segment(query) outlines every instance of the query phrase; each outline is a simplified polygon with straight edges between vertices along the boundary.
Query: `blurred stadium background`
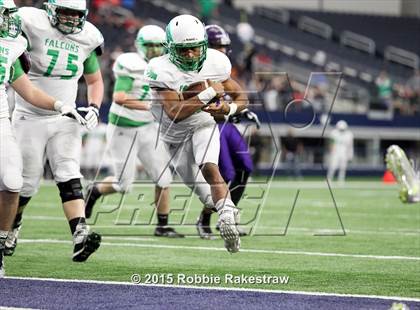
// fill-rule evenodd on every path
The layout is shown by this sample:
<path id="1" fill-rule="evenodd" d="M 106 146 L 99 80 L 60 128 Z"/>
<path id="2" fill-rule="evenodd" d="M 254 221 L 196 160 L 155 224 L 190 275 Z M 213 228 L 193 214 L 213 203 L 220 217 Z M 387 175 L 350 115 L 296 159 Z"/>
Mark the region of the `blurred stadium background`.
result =
<path id="1" fill-rule="evenodd" d="M 113 88 L 112 64 L 121 52 L 136 51 L 133 43 L 138 29 L 143 25 L 151 23 L 165 27 L 170 18 L 183 13 L 192 13 L 204 21 L 221 25 L 229 32 L 232 42 L 233 76 L 250 92 L 251 106 L 263 122 L 261 131 L 249 130 L 250 145 L 257 168 L 256 174 L 264 175 L 272 173 L 273 163 L 293 123 L 298 127 L 314 119 L 313 125 L 303 130 L 295 129 L 293 133 L 298 143 L 299 167 L 305 182 L 274 182 L 257 233 L 282 235 L 288 227 L 296 189 L 304 189 L 289 229 L 287 238 L 257 236 L 243 238 L 243 252 L 235 256 L 227 255 L 220 245 L 194 237 L 171 241 L 158 238 L 130 238 L 130 233 L 151 235 L 153 227 L 117 226 L 112 218 L 96 224 L 106 239 L 98 253 L 84 266 L 70 264 L 67 226 L 59 206 L 59 198 L 53 184 L 45 184 L 28 209 L 17 254 L 7 264 L 12 276 L 24 276 L 127 281 L 132 272 L 153 273 L 262 274 L 288 274 L 292 279 L 289 285 L 280 289 L 415 297 L 419 298 L 419 208 L 403 205 L 398 199 L 397 186 L 384 186 L 378 182 L 385 171 L 384 157 L 387 147 L 392 144 L 400 145 L 410 158 L 420 160 L 420 79 L 419 66 L 420 44 L 420 1 L 414 0 L 258 0 L 93 0 L 90 4 L 89 20 L 101 30 L 105 38 L 105 54 L 100 58 L 106 91 L 100 119 L 106 124 Z M 372 182 L 351 181 L 344 187 L 334 188 L 334 201 L 324 182 L 312 182 L 308 175 L 325 176 L 324 167 L 328 160 L 327 134 L 338 120 L 346 120 L 354 136 L 355 157 L 349 164 L 348 175 L 364 177 Z M 97 154 L 104 154 L 105 130 L 103 125 L 85 136 L 84 174 L 92 180 L 99 165 Z M 140 205 L 136 193 L 128 197 L 123 219 L 128 221 Z M 245 198 L 241 205 L 245 213 L 243 222 L 252 221 L 258 206 Z M 187 234 L 195 235 L 194 223 L 200 204 L 195 198 L 193 213 L 188 214 Z M 103 211 L 114 210 L 120 199 L 117 194 L 97 207 Z M 247 196 L 263 197 L 264 187 L 257 184 L 248 187 Z M 275 174 L 283 176 L 290 172 L 282 157 Z M 86 92 L 84 83 L 79 84 L 78 104 L 85 104 Z M 343 231 L 334 208 L 336 201 L 346 229 L 346 238 L 340 237 Z M 42 1 L 16 1 L 19 6 L 42 5 Z M 339 234 L 326 238 L 313 238 L 314 233 Z M 376 308 L 362 303 L 353 305 L 353 309 Z M 147 204 L 146 215 L 145 220 L 152 217 L 153 208 Z M 292 106 L 285 117 L 286 105 L 294 99 L 298 103 Z M 249 286 L 253 288 L 278 289 L 273 285 Z M 173 192 L 181 196 L 186 193 L 174 186 Z M 342 308 L 332 302 L 322 308 Z M 174 200 L 173 207 L 180 208 L 181 202 Z M 327 132 L 322 136 L 323 129 L 328 120 Z M 301 100 L 305 95 L 311 105 Z"/>
<path id="2" fill-rule="evenodd" d="M 327 140 L 329 126 L 322 139 L 322 131 L 327 119 L 332 125 L 341 119 L 346 121 L 354 135 L 355 156 L 348 168 L 348 175 L 378 176 L 383 174 L 385 167 L 383 159 L 387 146 L 396 143 L 402 147 L 410 158 L 420 158 L 420 75 L 419 66 L 420 42 L 417 38 L 420 31 L 420 2 L 415 0 L 359 1 L 308 0 L 303 1 L 281 0 L 268 1 L 246 0 L 170 0 L 93 0 L 90 4 L 89 20 L 101 30 L 105 38 L 106 49 L 101 61 L 106 93 L 101 113 L 102 122 L 106 123 L 113 89 L 112 63 L 121 52 L 136 51 L 133 43 L 138 29 L 144 24 L 153 23 L 164 27 L 171 18 L 179 14 L 188 13 L 198 16 L 208 24 L 213 23 L 223 26 L 230 34 L 232 41 L 233 76 L 250 92 L 251 108 L 257 112 L 264 124 L 259 132 L 247 130 L 258 173 L 271 173 L 274 158 L 292 124 L 299 126 L 309 122 L 314 116 L 314 123 L 307 129 L 293 131 L 300 145 L 298 156 L 299 167 L 303 175 L 321 175 L 325 173 L 322 167 L 328 161 Z M 104 140 L 105 130 L 100 128 L 85 140 L 88 149 L 103 150 L 99 143 Z M 91 153 L 85 155 L 85 169 L 97 170 L 98 161 L 88 159 L 98 157 Z M 85 104 L 86 90 L 84 83 L 79 84 L 78 104 Z M 279 164 L 276 174 L 281 175 L 288 172 L 285 164 Z M 40 6 L 43 2 L 17 1 L 20 6 L 33 4 Z M 284 113 L 288 103 L 294 99 L 298 100 L 287 109 L 287 118 Z M 303 103 L 302 98 L 308 99 L 310 104 Z M 332 114 L 326 118 L 331 108 Z"/>

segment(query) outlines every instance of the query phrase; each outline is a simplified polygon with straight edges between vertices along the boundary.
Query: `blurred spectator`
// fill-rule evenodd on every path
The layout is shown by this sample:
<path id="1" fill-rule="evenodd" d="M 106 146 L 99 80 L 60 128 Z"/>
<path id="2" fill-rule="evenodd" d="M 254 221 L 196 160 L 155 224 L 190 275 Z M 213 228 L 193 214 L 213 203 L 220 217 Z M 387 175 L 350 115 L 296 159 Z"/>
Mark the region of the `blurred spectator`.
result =
<path id="1" fill-rule="evenodd" d="M 375 81 L 375 84 L 377 88 L 377 94 L 379 102 L 383 107 L 387 109 L 391 108 L 392 104 L 392 90 L 393 84 L 386 71 L 381 71 L 381 72 Z"/>
<path id="2" fill-rule="evenodd" d="M 412 77 L 408 80 L 405 88 L 406 90 L 407 97 L 411 106 L 413 113 L 416 112 L 420 113 L 420 70 L 418 69 L 417 69 Z"/>
<path id="3" fill-rule="evenodd" d="M 215 12 L 217 11 L 217 9 L 219 2 L 218 0 L 197 0 L 199 8 L 200 20 L 205 24 L 209 24 L 210 20 Z"/>
<path id="4" fill-rule="evenodd" d="M 293 176 L 298 179 L 302 177 L 301 173 L 300 164 L 300 159 L 299 161 L 300 156 L 303 152 L 303 145 L 301 141 L 297 138 L 295 136 L 293 129 L 290 128 L 287 133 L 287 136 L 281 139 L 282 149 L 282 156 L 285 163 L 286 173 L 287 176 Z"/>

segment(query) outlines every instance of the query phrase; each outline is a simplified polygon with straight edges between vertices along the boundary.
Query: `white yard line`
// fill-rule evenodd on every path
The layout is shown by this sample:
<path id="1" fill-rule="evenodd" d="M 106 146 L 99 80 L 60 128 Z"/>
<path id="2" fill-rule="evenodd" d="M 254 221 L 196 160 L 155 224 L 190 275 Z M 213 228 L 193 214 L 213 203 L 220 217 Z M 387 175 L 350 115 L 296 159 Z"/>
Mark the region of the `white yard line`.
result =
<path id="1" fill-rule="evenodd" d="M 106 285 L 122 285 L 145 286 L 173 288 L 193 289 L 202 290 L 234 291 L 256 292 L 263 293 L 288 294 L 311 296 L 326 296 L 335 297 L 358 298 L 381 299 L 387 300 L 420 302 L 419 298 L 402 297 L 394 296 L 367 295 L 353 294 L 326 293 L 324 292 L 315 292 L 284 290 L 251 289 L 247 288 L 223 287 L 188 286 L 184 285 L 177 285 L 155 284 L 152 285 L 148 284 L 135 284 L 128 282 L 120 282 L 92 280 L 65 279 L 26 277 L 5 277 L 5 279 L 27 280 L 44 281 L 64 282 L 71 283 L 88 283 Z"/>
<path id="2" fill-rule="evenodd" d="M 420 261 L 420 257 L 410 256 L 393 256 L 379 255 L 357 254 L 331 253 L 321 252 L 292 251 L 280 250 L 249 249 L 241 249 L 241 253 L 250 253 L 287 255 L 310 256 L 337 257 L 341 257 L 362 259 L 385 260 L 397 260 Z M 103 242 L 100 244 L 104 246 L 121 247 L 130 247 L 153 248 L 165 249 L 186 250 L 216 251 L 221 251 L 226 252 L 225 248 L 194 246 L 167 245 L 161 244 L 124 243 Z M 18 243 L 29 243 L 72 244 L 72 241 L 68 240 L 48 239 L 20 239 Z"/>

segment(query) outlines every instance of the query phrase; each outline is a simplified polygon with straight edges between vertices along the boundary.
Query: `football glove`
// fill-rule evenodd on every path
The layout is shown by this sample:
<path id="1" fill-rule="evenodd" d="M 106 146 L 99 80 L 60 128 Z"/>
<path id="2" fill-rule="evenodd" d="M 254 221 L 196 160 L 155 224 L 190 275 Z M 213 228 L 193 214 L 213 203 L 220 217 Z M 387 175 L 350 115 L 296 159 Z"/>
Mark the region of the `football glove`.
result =
<path id="1" fill-rule="evenodd" d="M 236 114 L 229 116 L 228 121 L 232 123 L 240 123 L 242 119 L 246 119 L 250 121 L 255 123 L 258 130 L 261 126 L 261 124 L 257 115 L 253 112 L 247 109 L 245 109 L 240 112 Z"/>
<path id="2" fill-rule="evenodd" d="M 99 121 L 99 109 L 97 105 L 92 103 L 87 107 L 80 107 L 76 109 L 79 114 L 83 117 L 86 123 L 85 125 L 88 130 L 91 130 L 97 126 Z"/>
<path id="3" fill-rule="evenodd" d="M 69 117 L 75 119 L 78 123 L 82 125 L 86 125 L 86 122 L 82 115 L 80 115 L 74 107 L 69 105 L 64 104 L 62 101 L 56 101 L 54 104 L 54 109 L 59 112 L 61 113 L 61 115 Z"/>

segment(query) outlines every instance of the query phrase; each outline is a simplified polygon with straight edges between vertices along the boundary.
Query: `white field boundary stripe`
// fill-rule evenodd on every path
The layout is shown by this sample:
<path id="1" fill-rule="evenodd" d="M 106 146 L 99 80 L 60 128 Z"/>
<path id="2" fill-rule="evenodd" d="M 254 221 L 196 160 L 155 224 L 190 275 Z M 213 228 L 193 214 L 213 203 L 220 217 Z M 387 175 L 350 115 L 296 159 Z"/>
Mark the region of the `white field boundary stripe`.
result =
<path id="1" fill-rule="evenodd" d="M 195 286 L 181 285 L 155 284 L 134 284 L 130 282 L 110 281 L 90 280 L 68 279 L 45 278 L 31 277 L 20 277 L 6 276 L 5 279 L 25 280 L 46 281 L 73 283 L 87 283 L 92 284 L 115 285 L 125 285 L 136 286 L 153 287 L 176 288 L 204 290 L 229 291 L 239 291 L 265 293 L 286 294 L 299 295 L 336 297 L 355 298 L 360 298 L 379 299 L 401 301 L 407 301 L 420 302 L 420 298 L 403 297 L 395 296 L 368 295 L 354 294 L 329 293 L 323 292 L 316 292 L 285 290 L 252 289 L 250 288 L 222 287 Z"/>
<path id="2" fill-rule="evenodd" d="M 244 253 L 276 254 L 291 255 L 317 256 L 332 257 L 362 258 L 381 260 L 407 260 L 420 261 L 420 257 L 410 256 L 391 256 L 379 255 L 357 254 L 330 253 L 320 252 L 292 251 L 253 249 L 241 249 L 240 251 Z M 169 249 L 182 250 L 180 249 L 189 250 L 218 251 L 225 251 L 227 250 L 224 248 L 193 246 L 188 246 L 156 244 L 127 243 L 101 242 L 101 245 L 117 247 L 133 247 L 152 248 Z M 18 243 L 45 243 L 68 244 L 72 244 L 72 241 L 68 240 L 48 239 L 20 239 Z"/>
<path id="3" fill-rule="evenodd" d="M 321 181 L 294 181 L 288 180 L 280 181 L 276 180 L 276 181 L 267 182 L 259 181 L 251 181 L 247 183 L 247 187 L 266 187 L 269 183 L 271 187 L 275 188 L 294 189 L 324 189 L 328 190 L 327 184 L 325 180 Z M 347 181 L 345 185 L 341 185 L 333 183 L 331 185 L 332 189 L 338 189 L 342 190 L 349 189 L 358 189 L 369 190 L 374 189 L 393 190 L 398 188 L 398 184 L 384 184 L 378 180 L 377 182 L 373 181 Z M 147 187 L 154 188 L 155 185 L 151 179 L 149 183 L 147 180 L 140 180 L 139 182 L 133 184 L 133 188 L 138 187 Z M 171 187 L 178 188 L 187 188 L 180 180 L 176 180 L 176 182 L 171 184 Z M 46 187 L 56 187 L 56 183 L 53 181 L 44 180 L 42 185 Z"/>
<path id="4" fill-rule="evenodd" d="M 370 230 L 350 229 L 346 229 L 346 233 L 361 234 L 384 235 L 395 235 L 420 236 L 420 230 L 413 230 L 411 231 L 406 229 L 382 230 L 374 231 Z M 311 233 L 342 233 L 342 230 L 336 229 L 321 229 L 313 228 L 315 229 L 300 227 L 289 227 L 287 231 L 299 231 Z M 66 221 L 65 217 L 43 216 L 33 216 L 29 215 L 24 217 L 25 219 L 34 220 L 61 221 Z M 118 226 L 114 225 L 91 225 L 91 227 L 100 228 L 115 228 L 134 229 L 143 228 L 147 225 L 142 226 L 136 225 L 122 225 Z M 284 231 L 285 227 L 263 226 L 258 226 L 256 230 L 270 230 L 275 231 L 280 233 Z M 190 227 L 195 227 L 195 223 L 191 223 Z M 176 224 L 171 226 L 179 227 Z M 156 239 L 147 239 L 156 241 Z M 246 225 L 243 227 L 247 227 Z M 183 225 L 179 226 L 182 227 Z"/>
<path id="5" fill-rule="evenodd" d="M 8 307 L 0 306 L 0 310 L 39 310 L 35 308 L 29 308 L 13 307 Z"/>

